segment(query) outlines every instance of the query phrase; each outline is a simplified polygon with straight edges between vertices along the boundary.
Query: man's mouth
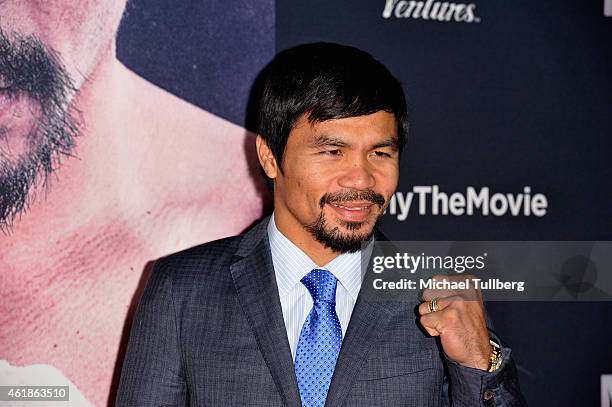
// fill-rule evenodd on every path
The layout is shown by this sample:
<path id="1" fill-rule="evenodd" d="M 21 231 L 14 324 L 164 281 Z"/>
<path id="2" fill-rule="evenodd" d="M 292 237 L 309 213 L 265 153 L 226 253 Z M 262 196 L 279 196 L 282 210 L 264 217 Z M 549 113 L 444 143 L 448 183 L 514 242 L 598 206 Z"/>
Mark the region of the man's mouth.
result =
<path id="1" fill-rule="evenodd" d="M 19 103 L 19 99 L 23 99 L 19 93 L 14 89 L 14 85 L 12 81 L 9 76 L 0 71 L 0 120 L 5 119 L 9 116 L 13 115 L 15 108 Z"/>
<path id="2" fill-rule="evenodd" d="M 25 99 L 21 95 L 17 95 L 9 89 L 3 88 L 0 87 L 0 120 L 5 120 L 15 114 L 15 108 Z"/>
<path id="3" fill-rule="evenodd" d="M 26 94 L 22 92 L 16 94 L 10 90 L 6 90 L 0 89 L 0 140 L 2 140 L 1 150 L 4 158 L 8 157 L 15 160 L 19 157 L 24 156 L 28 151 L 32 135 L 32 130 L 36 124 L 40 114 L 40 106 Z"/>
<path id="4" fill-rule="evenodd" d="M 369 216 L 371 212 L 372 208 L 375 204 L 371 202 L 338 202 L 334 203 L 329 203 L 339 217 L 344 220 L 352 222 L 362 222 L 366 220 Z"/>
<path id="5" fill-rule="evenodd" d="M 0 126 L 6 133 L 7 127 L 23 127 L 24 121 L 29 121 L 30 117 L 37 109 L 37 105 L 27 93 L 23 91 L 19 91 L 8 78 L 7 76 L 0 73 Z"/>
<path id="6" fill-rule="evenodd" d="M 11 93 L 9 88 L 2 87 L 2 79 L 1 81 L 2 76 L 0 74 L 0 115 L 1 117 L 2 111 L 7 110 L 10 104 L 12 97 Z"/>
<path id="7" fill-rule="evenodd" d="M 11 80 L 9 80 L 7 76 L 1 73 L 0 74 L 0 91 L 5 90 L 9 90 L 11 87 L 13 85 Z"/>

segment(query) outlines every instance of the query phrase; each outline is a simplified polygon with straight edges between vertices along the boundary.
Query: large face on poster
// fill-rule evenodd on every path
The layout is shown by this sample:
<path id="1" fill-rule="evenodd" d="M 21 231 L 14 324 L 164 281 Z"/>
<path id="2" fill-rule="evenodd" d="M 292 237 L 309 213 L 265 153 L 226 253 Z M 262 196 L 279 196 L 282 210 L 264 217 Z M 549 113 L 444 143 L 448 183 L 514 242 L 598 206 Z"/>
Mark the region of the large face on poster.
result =
<path id="1" fill-rule="evenodd" d="M 71 384 L 71 399 L 77 404 L 105 405 L 119 374 L 121 355 L 129 330 L 129 316 L 136 304 L 152 259 L 206 241 L 240 232 L 262 213 L 263 187 L 256 181 L 255 162 L 249 154 L 254 138 L 243 127 L 182 100 L 138 75 L 116 57 L 116 36 L 126 6 L 125 1 L 13 1 L 0 1 L 0 267 L 2 274 L 0 293 L 0 384 Z M 244 45 L 273 54 L 273 27 L 269 24 L 255 35 L 245 27 Z M 269 0 L 246 10 L 251 17 L 270 12 Z M 222 82 L 223 74 L 200 66 L 201 77 L 213 76 Z M 186 40 L 203 26 L 180 27 Z M 246 60 L 247 75 L 253 77 L 261 66 Z M 155 7 L 155 2 L 135 2 L 140 8 Z M 231 100 L 238 100 L 229 83 L 227 89 Z M 251 18 L 253 26 L 270 20 Z M 241 36 L 241 27 L 236 27 L 232 38 Z M 246 93 L 239 103 L 247 104 Z"/>
<path id="2" fill-rule="evenodd" d="M 0 187 L 3 193 L 0 209 L 0 224 L 5 228 L 10 227 L 15 217 L 24 211 L 37 181 L 45 181 L 63 156 L 70 154 L 75 146 L 78 133 L 77 120 L 71 107 L 74 96 L 96 67 L 101 57 L 106 53 L 116 30 L 123 5 L 119 4 L 110 7 L 99 2 L 87 2 L 80 4 L 57 1 L 47 2 L 35 2 L 4 4 L 0 37 L 0 74 L 2 85 L 2 116 L 0 120 L 0 127 L 3 140 Z"/>

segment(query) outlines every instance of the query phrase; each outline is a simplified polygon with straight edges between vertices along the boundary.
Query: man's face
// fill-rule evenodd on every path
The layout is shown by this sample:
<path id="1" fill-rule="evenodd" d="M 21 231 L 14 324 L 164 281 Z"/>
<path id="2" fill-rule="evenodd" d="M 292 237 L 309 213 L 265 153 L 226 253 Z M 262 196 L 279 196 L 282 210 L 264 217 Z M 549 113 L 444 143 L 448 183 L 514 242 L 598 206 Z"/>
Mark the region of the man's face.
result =
<path id="1" fill-rule="evenodd" d="M 381 216 L 397 186 L 399 170 L 399 153 L 397 145 L 397 124 L 393 114 L 380 111 L 373 114 L 310 124 L 304 115 L 299 119 L 289 136 L 282 163 L 282 172 L 278 171 L 274 182 L 275 212 L 291 228 L 299 228 L 306 231 L 319 242 L 337 252 L 359 251 L 361 242 L 369 238 L 377 221 Z"/>
<path id="2" fill-rule="evenodd" d="M 14 217 L 27 207 L 29 191 L 38 183 L 45 182 L 49 174 L 58 167 L 61 156 L 70 154 L 74 146 L 79 127 L 74 119 L 72 102 L 82 84 L 93 76 L 102 57 L 112 44 L 126 0 L 88 0 L 82 1 L 62 0 L 0 0 L 0 230 L 10 225 Z"/>

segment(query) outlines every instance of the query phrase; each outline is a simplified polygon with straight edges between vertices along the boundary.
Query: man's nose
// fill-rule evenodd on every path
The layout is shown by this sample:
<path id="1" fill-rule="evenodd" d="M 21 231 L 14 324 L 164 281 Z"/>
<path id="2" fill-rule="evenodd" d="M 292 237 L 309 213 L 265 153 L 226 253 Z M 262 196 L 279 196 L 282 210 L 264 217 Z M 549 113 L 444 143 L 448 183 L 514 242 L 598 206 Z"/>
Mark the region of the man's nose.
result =
<path id="1" fill-rule="evenodd" d="M 362 159 L 360 158 L 348 163 L 347 167 L 339 179 L 339 184 L 341 187 L 361 190 L 372 189 L 375 185 L 375 179 L 372 172 L 372 169 L 366 159 Z"/>

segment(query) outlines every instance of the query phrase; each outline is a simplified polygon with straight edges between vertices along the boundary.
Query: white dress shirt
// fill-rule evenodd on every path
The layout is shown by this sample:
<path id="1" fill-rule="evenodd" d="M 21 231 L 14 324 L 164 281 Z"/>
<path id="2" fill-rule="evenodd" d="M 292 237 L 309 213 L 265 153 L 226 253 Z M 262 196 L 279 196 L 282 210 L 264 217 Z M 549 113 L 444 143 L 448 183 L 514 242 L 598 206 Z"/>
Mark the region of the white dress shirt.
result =
<path id="1" fill-rule="evenodd" d="M 301 329 L 313 305 L 313 301 L 308 289 L 299 281 L 313 269 L 324 269 L 330 271 L 338 280 L 336 292 L 336 311 L 341 325 L 343 339 L 362 283 L 361 266 L 361 252 L 341 254 L 322 267 L 318 266 L 300 249 L 277 229 L 273 214 L 267 228 L 276 280 L 278 288 L 282 311 L 292 356 L 294 360 Z M 371 243 L 365 252 L 371 252 Z"/>

